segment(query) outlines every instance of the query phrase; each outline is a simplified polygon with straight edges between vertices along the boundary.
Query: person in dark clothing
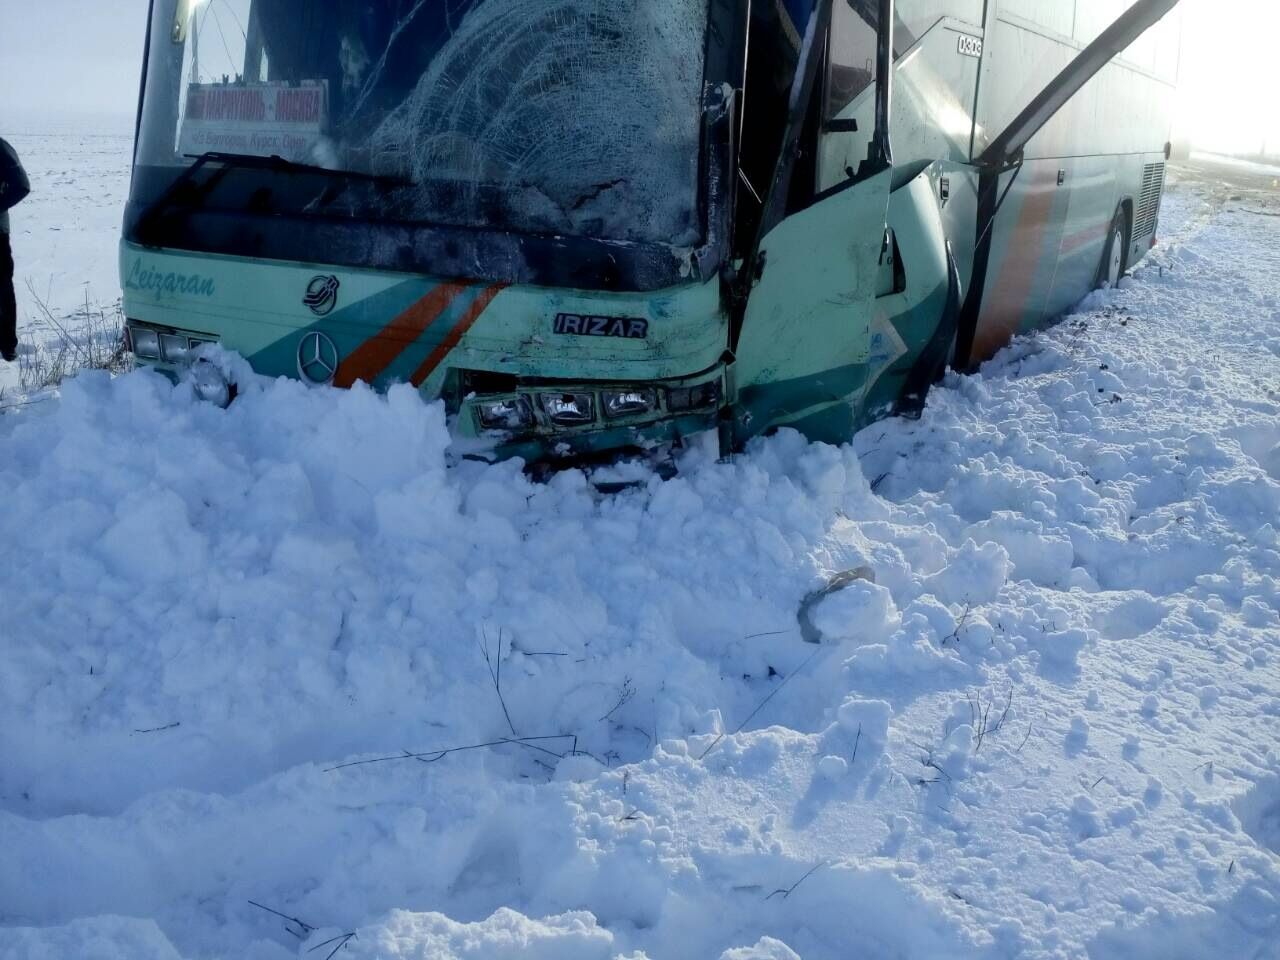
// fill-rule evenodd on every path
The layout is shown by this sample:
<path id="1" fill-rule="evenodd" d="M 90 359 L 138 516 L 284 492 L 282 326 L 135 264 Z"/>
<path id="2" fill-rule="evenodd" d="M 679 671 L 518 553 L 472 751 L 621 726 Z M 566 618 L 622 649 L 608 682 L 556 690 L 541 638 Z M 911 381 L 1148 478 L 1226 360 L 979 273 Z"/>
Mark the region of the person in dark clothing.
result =
<path id="1" fill-rule="evenodd" d="M 17 321 L 16 300 L 13 286 L 14 264 L 9 237 L 10 231 L 9 209 L 26 197 L 30 191 L 29 181 L 16 153 L 7 141 L 0 137 L 0 357 L 7 361 L 13 361 L 16 357 L 17 345 Z"/>

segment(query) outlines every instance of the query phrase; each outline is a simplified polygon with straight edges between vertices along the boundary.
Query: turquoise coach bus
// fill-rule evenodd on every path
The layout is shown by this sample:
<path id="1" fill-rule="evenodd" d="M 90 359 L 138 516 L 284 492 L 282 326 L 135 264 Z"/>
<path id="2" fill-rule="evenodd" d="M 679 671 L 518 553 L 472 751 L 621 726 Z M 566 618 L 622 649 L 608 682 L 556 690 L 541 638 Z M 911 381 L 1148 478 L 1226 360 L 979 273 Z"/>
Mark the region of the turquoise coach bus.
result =
<path id="1" fill-rule="evenodd" d="M 236 386 L 202 356 L 213 341 L 242 355 L 259 374 L 294 377 L 319 388 L 407 382 L 447 406 L 455 433 L 500 456 L 557 459 L 668 445 L 715 428 L 726 451 L 781 425 L 833 442 L 881 416 L 914 412 L 947 365 L 968 369 L 1019 334 L 1049 322 L 1098 285 L 1112 284 L 1155 243 L 1180 42 L 1175 0 L 379 0 L 152 0 L 132 182 L 120 250 L 129 343 L 138 361 L 193 380 L 207 399 L 229 403 Z"/>

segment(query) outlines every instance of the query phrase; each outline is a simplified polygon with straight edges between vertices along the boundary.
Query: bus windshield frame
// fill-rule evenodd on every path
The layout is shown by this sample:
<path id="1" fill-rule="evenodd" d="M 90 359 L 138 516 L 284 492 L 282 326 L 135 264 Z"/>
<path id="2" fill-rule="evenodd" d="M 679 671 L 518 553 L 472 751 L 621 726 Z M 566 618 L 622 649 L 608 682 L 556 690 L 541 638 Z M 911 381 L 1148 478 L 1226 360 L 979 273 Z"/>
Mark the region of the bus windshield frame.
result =
<path id="1" fill-rule="evenodd" d="M 419 151 L 400 148 L 409 165 L 384 162 L 370 150 L 335 151 L 327 132 L 345 97 L 346 104 L 386 92 L 346 83 L 353 59 L 368 73 L 378 70 L 405 24 L 397 23 L 380 55 L 352 51 L 346 38 L 328 62 L 341 64 L 343 77 L 282 77 L 287 58 L 277 52 L 272 68 L 256 60 L 272 56 L 271 41 L 254 43 L 257 17 L 232 17 L 229 0 L 152 0 L 131 189 L 125 217 L 125 241 L 152 247 L 272 260 L 309 262 L 481 280 L 607 290 L 645 291 L 713 277 L 728 252 L 734 132 L 731 91 L 741 86 L 745 29 L 736 0 L 688 0 L 688 9 L 707 11 L 698 64 L 686 64 L 679 132 L 660 128 L 661 118 L 650 118 L 649 154 L 675 142 L 687 161 L 671 190 L 653 188 L 659 168 L 640 143 L 610 143 L 610 128 L 584 150 L 619 168 L 614 178 L 588 168 L 557 197 L 559 182 L 520 184 L 534 201 L 513 203 L 509 186 L 474 180 L 463 204 L 436 201 L 446 190 L 428 194 L 413 162 Z M 397 4 L 397 0 L 331 0 L 334 11 L 405 7 L 415 16 L 423 3 Z M 246 74 L 216 76 L 218 61 L 230 58 L 244 36 Z M 417 84 L 407 91 L 422 100 L 432 85 L 457 79 L 400 70 Z M 687 188 L 684 205 L 654 213 L 655 192 L 667 196 Z M 197 57 L 216 37 L 211 78 Z M 517 9 L 523 0 L 474 0 L 473 12 L 488 3 Z M 379 137 L 376 126 L 351 138 L 363 145 Z M 221 33 L 206 26 L 224 3 Z M 446 44 L 466 35 L 456 17 Z M 648 188 L 625 199 L 629 178 Z M 371 114 L 386 127 L 397 108 Z M 279 7 L 303 0 L 254 0 Z M 556 168 L 552 154 L 539 169 Z M 180 30 L 184 20 L 201 28 Z M 429 172 L 442 166 L 439 152 Z"/>

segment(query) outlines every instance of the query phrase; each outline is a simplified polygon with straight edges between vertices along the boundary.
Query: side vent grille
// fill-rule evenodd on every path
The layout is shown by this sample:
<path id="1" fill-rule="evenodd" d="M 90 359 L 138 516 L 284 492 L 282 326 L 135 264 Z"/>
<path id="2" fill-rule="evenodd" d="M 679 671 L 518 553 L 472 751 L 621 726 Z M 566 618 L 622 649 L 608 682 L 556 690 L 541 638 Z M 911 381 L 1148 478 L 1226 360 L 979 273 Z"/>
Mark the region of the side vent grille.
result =
<path id="1" fill-rule="evenodd" d="M 1144 171 L 1142 187 L 1134 224 L 1134 238 L 1149 237 L 1155 230 L 1165 178 L 1165 163 L 1146 164 Z"/>

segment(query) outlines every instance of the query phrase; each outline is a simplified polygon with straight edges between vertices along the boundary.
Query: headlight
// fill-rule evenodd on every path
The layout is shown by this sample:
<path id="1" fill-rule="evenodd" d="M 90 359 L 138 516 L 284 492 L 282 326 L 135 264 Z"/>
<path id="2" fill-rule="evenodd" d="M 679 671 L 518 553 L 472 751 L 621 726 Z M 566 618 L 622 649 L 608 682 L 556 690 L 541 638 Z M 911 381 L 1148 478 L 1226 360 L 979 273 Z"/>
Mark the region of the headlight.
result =
<path id="1" fill-rule="evenodd" d="M 656 395 L 653 390 L 645 389 L 636 389 L 616 392 L 606 392 L 602 394 L 602 402 L 606 415 L 611 418 L 618 418 L 637 415 L 646 413 L 656 408 Z"/>
<path id="2" fill-rule="evenodd" d="M 222 408 L 228 407 L 232 397 L 231 385 L 223 373 L 213 363 L 199 358 L 191 367 L 189 376 L 195 393 L 201 399 Z"/>
<path id="3" fill-rule="evenodd" d="M 493 402 L 483 402 L 478 405 L 480 423 L 484 429 L 505 430 L 514 430 L 530 427 L 533 422 L 532 410 L 528 401 L 523 398 Z"/>
<path id="4" fill-rule="evenodd" d="M 694 410 L 718 406 L 721 398 L 721 388 L 718 380 L 708 383 L 686 388 L 672 388 L 668 394 L 668 406 L 673 412 L 680 411 Z"/>
<path id="5" fill-rule="evenodd" d="M 180 364 L 186 363 L 189 358 L 190 348 L 188 337 L 170 334 L 161 334 L 159 338 L 160 344 L 160 352 L 162 359 L 169 363 Z"/>
<path id="6" fill-rule="evenodd" d="M 150 329 L 138 327 L 129 328 L 134 356 L 145 359 L 160 359 L 160 346 L 157 332 Z"/>
<path id="7" fill-rule="evenodd" d="M 594 419 L 594 406 L 591 394 L 542 394 L 541 399 L 542 406 L 550 420 L 557 425 L 566 426 L 575 426 L 592 423 Z"/>

